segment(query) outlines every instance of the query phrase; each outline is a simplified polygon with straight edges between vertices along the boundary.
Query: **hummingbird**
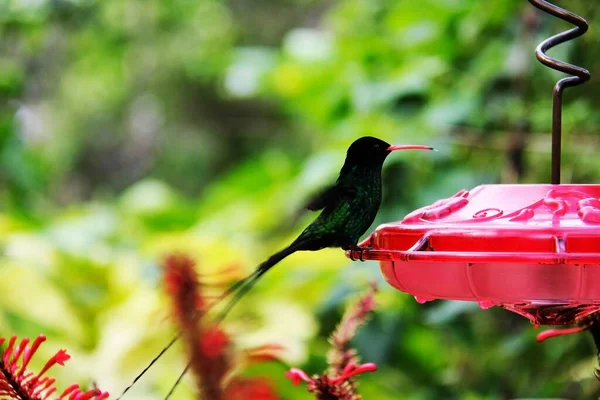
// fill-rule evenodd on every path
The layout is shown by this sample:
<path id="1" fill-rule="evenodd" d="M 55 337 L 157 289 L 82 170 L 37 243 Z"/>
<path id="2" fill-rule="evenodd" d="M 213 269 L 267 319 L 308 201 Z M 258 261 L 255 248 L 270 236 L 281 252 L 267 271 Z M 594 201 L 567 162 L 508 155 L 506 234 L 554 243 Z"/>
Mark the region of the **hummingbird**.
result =
<path id="1" fill-rule="evenodd" d="M 251 274 L 234 284 L 208 308 L 213 307 L 230 296 L 234 296 L 217 316 L 216 322 L 222 321 L 239 300 L 248 292 L 265 273 L 285 258 L 298 251 L 315 251 L 330 247 L 360 251 L 367 250 L 358 245 L 358 241 L 374 221 L 382 201 L 382 182 L 381 175 L 384 161 L 391 152 L 399 150 L 436 150 L 432 147 L 420 145 L 392 145 L 374 137 L 366 136 L 355 140 L 348 148 L 344 164 L 335 183 L 320 192 L 308 201 L 304 208 L 310 211 L 322 210 L 318 217 L 289 245 L 271 256 L 257 267 Z M 120 395 L 118 400 L 127 392 L 179 337 L 178 334 Z M 167 396 L 167 400 L 190 365 L 186 368 Z"/>
<path id="2" fill-rule="evenodd" d="M 305 209 L 312 211 L 323 210 L 320 214 L 291 244 L 274 254 L 256 268 L 250 275 L 234 284 L 218 299 L 217 304 L 231 295 L 235 295 L 218 315 L 217 321 L 222 321 L 236 303 L 247 293 L 266 272 L 285 258 L 298 251 L 315 251 L 330 247 L 336 247 L 346 250 L 357 250 L 361 252 L 366 249 L 358 246 L 359 239 L 373 223 L 379 209 L 382 198 L 382 169 L 384 161 L 393 150 L 436 150 L 432 147 L 420 145 L 391 145 L 375 137 L 365 136 L 354 141 L 347 150 L 346 158 L 335 183 L 321 191 L 306 204 Z"/>

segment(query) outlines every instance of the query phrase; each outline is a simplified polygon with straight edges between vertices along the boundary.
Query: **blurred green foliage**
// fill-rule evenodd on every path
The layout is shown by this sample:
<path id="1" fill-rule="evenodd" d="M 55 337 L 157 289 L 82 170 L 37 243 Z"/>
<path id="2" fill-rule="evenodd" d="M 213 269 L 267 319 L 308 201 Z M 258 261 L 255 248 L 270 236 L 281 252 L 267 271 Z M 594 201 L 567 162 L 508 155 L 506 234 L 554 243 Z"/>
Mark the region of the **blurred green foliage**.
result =
<path id="1" fill-rule="evenodd" d="M 116 395 L 174 334 L 161 284 L 159 262 L 167 252 L 184 251 L 195 257 L 203 274 L 234 264 L 248 271 L 295 236 L 300 227 L 289 223 L 308 195 L 335 178 L 348 145 L 358 136 L 373 135 L 394 143 L 427 143 L 440 149 L 439 154 L 395 154 L 386 162 L 384 203 L 376 223 L 398 219 L 411 210 L 481 183 L 549 181 L 551 87 L 560 74 L 539 65 L 532 52 L 540 40 L 569 26 L 535 10 L 524 0 L 425 0 L 417 1 L 355 0 L 194 0 L 0 0 L 0 244 L 1 248 L 0 329 L 3 335 L 47 335 L 51 344 L 68 348 L 75 356 L 61 379 L 91 381 Z M 378 362 L 381 371 L 360 378 L 364 399 L 477 399 L 549 398 L 587 399 L 600 396 L 599 384 L 593 376 L 596 352 L 589 337 L 566 337 L 539 345 L 527 320 L 498 309 L 483 311 L 471 303 L 435 302 L 420 306 L 409 296 L 386 287 L 375 263 L 350 263 L 338 249 L 296 255 L 276 267 L 236 309 L 227 325 L 242 344 L 277 342 L 290 348 L 287 361 L 310 372 L 323 371 L 328 335 L 340 317 L 346 299 L 374 279 L 381 282 L 378 313 L 355 340 L 364 360 Z M 600 97 L 597 79 L 567 91 L 564 118 L 563 181 L 596 182 L 600 174 L 597 158 Z M 574 0 L 561 3 L 590 20 L 590 33 L 550 53 L 587 67 L 594 77 L 600 75 L 600 8 L 594 1 Z M 186 362 L 179 347 L 171 352 L 141 381 L 129 398 L 162 398 Z M 311 398 L 284 378 L 285 364 L 254 367 L 247 373 L 269 375 L 285 400 Z M 182 387 L 176 398 L 190 398 L 190 388 Z"/>

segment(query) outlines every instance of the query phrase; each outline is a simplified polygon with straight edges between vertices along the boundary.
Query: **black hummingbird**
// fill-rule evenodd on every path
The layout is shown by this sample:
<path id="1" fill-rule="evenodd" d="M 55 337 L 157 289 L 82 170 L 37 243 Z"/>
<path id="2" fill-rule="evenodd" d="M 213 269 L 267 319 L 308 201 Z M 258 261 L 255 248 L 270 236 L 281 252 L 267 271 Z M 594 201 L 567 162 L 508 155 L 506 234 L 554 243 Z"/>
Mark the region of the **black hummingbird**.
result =
<path id="1" fill-rule="evenodd" d="M 286 257 L 297 251 L 314 251 L 329 247 L 339 247 L 345 250 L 365 250 L 358 246 L 358 240 L 372 224 L 380 207 L 382 195 L 382 187 L 381 174 L 384 161 L 392 151 L 413 149 L 420 150 L 435 150 L 431 147 L 419 145 L 391 145 L 382 140 L 367 136 L 355 140 L 349 148 L 338 178 L 335 183 L 318 194 L 309 201 L 305 208 L 312 211 L 323 210 L 319 216 L 287 247 L 276 253 L 258 266 L 250 275 L 231 286 L 211 307 L 233 294 L 234 296 L 218 315 L 217 321 L 222 321 L 235 304 L 247 293 L 266 272 Z M 134 380 L 130 386 L 126 388 L 119 398 L 123 396 L 178 338 L 177 335 Z M 166 397 L 169 398 L 175 388 L 177 382 Z M 186 373 L 187 367 L 180 378 Z"/>
<path id="2" fill-rule="evenodd" d="M 381 174 L 384 161 L 392 151 L 413 149 L 420 150 L 435 150 L 431 147 L 419 145 L 391 145 L 375 137 L 366 136 L 358 139 L 351 144 L 347 152 L 346 158 L 335 183 L 321 192 L 307 203 L 305 208 L 311 211 L 323 210 L 319 216 L 287 247 L 276 253 L 262 263 L 248 276 L 230 287 L 220 298 L 217 303 L 235 293 L 235 295 L 219 314 L 218 321 L 222 320 L 236 303 L 252 288 L 261 276 L 286 257 L 297 251 L 314 251 L 329 247 L 339 247 L 345 250 L 365 250 L 357 245 L 359 239 L 372 224 L 380 207 L 382 196 L 382 183 Z"/>

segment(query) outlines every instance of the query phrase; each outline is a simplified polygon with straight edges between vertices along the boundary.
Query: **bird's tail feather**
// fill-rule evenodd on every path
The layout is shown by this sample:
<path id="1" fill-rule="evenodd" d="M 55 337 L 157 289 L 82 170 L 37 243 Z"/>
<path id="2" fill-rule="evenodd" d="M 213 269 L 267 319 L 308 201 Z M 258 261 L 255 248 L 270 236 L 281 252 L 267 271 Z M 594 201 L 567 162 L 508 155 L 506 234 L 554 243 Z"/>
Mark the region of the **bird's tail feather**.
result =
<path id="1" fill-rule="evenodd" d="M 200 318 L 205 313 L 233 294 L 234 296 L 219 314 L 216 320 L 218 322 L 222 321 L 228 313 L 241 298 L 246 293 L 252 288 L 258 279 L 272 267 L 280 261 L 297 250 L 298 247 L 295 242 L 272 256 L 257 267 L 251 274 L 237 282 L 227 289 L 216 301 L 209 305 L 207 309 L 203 310 L 203 314 L 198 314 L 197 318 Z M 142 372 L 137 375 L 133 381 L 121 394 L 117 399 L 121 399 L 165 352 L 182 336 L 179 332 L 171 341 L 150 363 Z M 170 398 L 178 384 L 190 367 L 190 362 L 185 369 L 180 375 L 178 379 L 166 396 L 165 400 Z"/>
<path id="2" fill-rule="evenodd" d="M 302 243 L 294 242 L 289 246 L 274 254 L 268 259 L 262 263 L 248 276 L 237 282 L 228 289 L 220 298 L 217 303 L 233 294 L 234 296 L 217 316 L 217 321 L 222 321 L 239 300 L 248 292 L 265 273 L 275 265 L 288 256 L 300 249 Z"/>
<path id="3" fill-rule="evenodd" d="M 208 308 L 210 309 L 231 295 L 235 295 L 226 305 L 216 318 L 217 323 L 222 321 L 239 300 L 253 287 L 259 278 L 263 275 L 271 268 L 286 257 L 290 255 L 301 248 L 303 243 L 297 240 L 290 245 L 272 256 L 257 267 L 251 274 L 234 284 L 215 302 Z M 188 364 L 164 400 L 168 400 L 183 377 L 189 368 L 191 363 Z"/>

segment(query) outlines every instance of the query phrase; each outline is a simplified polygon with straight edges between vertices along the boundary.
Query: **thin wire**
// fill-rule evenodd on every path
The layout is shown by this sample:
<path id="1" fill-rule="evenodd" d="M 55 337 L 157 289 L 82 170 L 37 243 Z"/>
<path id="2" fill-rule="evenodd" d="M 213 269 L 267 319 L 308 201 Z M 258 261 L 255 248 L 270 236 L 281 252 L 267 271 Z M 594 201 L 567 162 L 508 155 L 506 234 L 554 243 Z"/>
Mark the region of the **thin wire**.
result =
<path id="1" fill-rule="evenodd" d="M 550 68 L 572 75 L 559 80 L 554 87 L 553 92 L 552 133 L 552 139 L 551 184 L 560 184 L 561 148 L 562 124 L 562 95 L 565 88 L 579 85 L 589 80 L 590 76 L 589 71 L 583 68 L 557 60 L 546 55 L 546 51 L 555 46 L 576 38 L 584 34 L 588 29 L 587 21 L 583 18 L 571 12 L 554 5 L 544 0 L 527 0 L 535 7 L 549 14 L 575 25 L 575 28 L 560 33 L 547 39 L 540 43 L 536 49 L 536 56 L 540 62 Z"/>

